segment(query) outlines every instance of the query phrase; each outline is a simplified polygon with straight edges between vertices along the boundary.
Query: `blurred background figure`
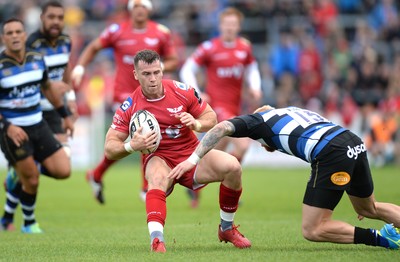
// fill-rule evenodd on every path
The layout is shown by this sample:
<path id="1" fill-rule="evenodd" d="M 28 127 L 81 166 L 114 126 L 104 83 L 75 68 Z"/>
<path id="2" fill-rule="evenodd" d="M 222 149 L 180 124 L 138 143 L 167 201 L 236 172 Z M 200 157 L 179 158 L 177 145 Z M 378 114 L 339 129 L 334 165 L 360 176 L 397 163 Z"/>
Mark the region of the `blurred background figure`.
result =
<path id="1" fill-rule="evenodd" d="M 251 43 L 247 40 L 239 36 L 243 15 L 240 11 L 235 8 L 230 7 L 223 10 L 219 15 L 219 27 L 220 35 L 207 41 L 203 42 L 187 60 L 180 71 L 180 77 L 183 82 L 192 86 L 200 93 L 202 98 L 212 106 L 217 115 L 218 121 L 222 121 L 231 118 L 240 114 L 243 103 L 242 98 L 242 93 L 247 92 L 253 110 L 258 106 L 262 98 L 261 83 L 261 79 L 258 64 L 253 54 Z M 248 138 L 238 139 L 227 138 L 222 140 L 216 148 L 228 152 L 239 160 L 239 162 L 243 159 L 250 142 Z M 196 76 L 203 67 L 206 76 L 205 83 L 205 89 L 201 88 Z M 197 207 L 197 197 L 194 193 L 192 206 Z"/>

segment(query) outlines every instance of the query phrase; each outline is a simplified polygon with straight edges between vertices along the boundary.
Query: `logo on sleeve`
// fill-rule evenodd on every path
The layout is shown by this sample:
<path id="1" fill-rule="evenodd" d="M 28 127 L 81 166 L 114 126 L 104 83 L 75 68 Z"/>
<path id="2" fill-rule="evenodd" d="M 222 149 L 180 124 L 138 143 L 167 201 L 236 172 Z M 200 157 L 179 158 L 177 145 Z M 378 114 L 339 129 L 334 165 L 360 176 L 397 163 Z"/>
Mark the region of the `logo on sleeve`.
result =
<path id="1" fill-rule="evenodd" d="M 173 82 L 176 87 L 180 89 L 185 90 L 185 91 L 188 90 L 188 85 L 184 84 L 185 83 L 179 82 L 174 80 Z"/>
<path id="2" fill-rule="evenodd" d="M 129 97 L 121 104 L 120 108 L 125 112 L 132 104 L 132 99 L 133 98 Z"/>
<path id="3" fill-rule="evenodd" d="M 332 183 L 336 185 L 341 186 L 345 185 L 349 183 L 351 179 L 350 175 L 346 172 L 337 172 L 331 175 L 331 179 Z"/>

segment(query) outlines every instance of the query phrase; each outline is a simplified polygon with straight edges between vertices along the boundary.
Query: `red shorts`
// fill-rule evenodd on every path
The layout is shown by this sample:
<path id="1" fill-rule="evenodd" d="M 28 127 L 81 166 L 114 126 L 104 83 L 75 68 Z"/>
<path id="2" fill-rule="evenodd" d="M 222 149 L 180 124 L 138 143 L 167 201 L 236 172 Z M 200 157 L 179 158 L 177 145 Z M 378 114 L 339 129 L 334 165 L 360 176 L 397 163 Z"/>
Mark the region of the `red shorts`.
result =
<path id="1" fill-rule="evenodd" d="M 148 162 L 151 158 L 156 156 L 160 158 L 165 161 L 168 166 L 172 169 L 180 163 L 187 159 L 191 155 L 186 151 L 182 151 L 179 155 L 175 154 L 170 154 L 166 155 L 165 153 L 161 152 L 155 152 L 147 156 L 144 160 L 144 170 L 145 170 Z M 193 190 L 197 190 L 205 186 L 205 184 L 200 184 L 195 181 L 195 177 L 197 166 L 180 177 L 181 178 L 173 180 L 173 185 L 166 192 L 167 196 L 171 194 L 174 188 L 174 185 L 177 183 L 185 187 Z"/>

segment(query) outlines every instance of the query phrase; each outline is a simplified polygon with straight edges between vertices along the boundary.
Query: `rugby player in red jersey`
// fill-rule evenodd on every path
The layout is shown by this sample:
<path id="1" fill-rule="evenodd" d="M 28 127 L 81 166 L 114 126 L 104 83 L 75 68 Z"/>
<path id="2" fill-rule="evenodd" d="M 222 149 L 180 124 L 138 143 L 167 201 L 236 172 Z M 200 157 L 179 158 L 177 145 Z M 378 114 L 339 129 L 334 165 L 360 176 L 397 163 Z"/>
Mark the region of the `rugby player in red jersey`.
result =
<path id="1" fill-rule="evenodd" d="M 116 75 L 113 94 L 114 110 L 139 86 L 139 82 L 132 75 L 134 57 L 138 51 L 145 49 L 153 50 L 160 54 L 162 61 L 163 71 L 170 72 L 176 70 L 178 63 L 178 58 L 174 47 L 170 30 L 166 27 L 149 19 L 149 16 L 152 9 L 152 4 L 150 0 L 130 0 L 127 5 L 131 15 L 129 19 L 119 24 L 112 24 L 105 29 L 98 38 L 94 39 L 84 50 L 71 74 L 71 78 L 75 86 L 79 86 L 81 82 L 86 67 L 93 59 L 99 51 L 105 48 L 113 48 L 114 52 L 116 67 Z M 99 203 L 104 204 L 103 187 L 102 179 L 107 169 L 116 161 L 108 159 L 104 156 L 103 158 L 93 170 L 89 170 L 86 177 L 92 187 L 95 198 Z M 147 182 L 144 178 L 140 197 L 144 198 L 147 187 Z"/>
<path id="2" fill-rule="evenodd" d="M 261 85 L 261 79 L 257 62 L 252 52 L 252 46 L 250 42 L 239 35 L 243 18 L 243 14 L 237 9 L 232 7 L 228 7 L 220 13 L 219 22 L 219 26 L 220 36 L 204 42 L 200 44 L 190 58 L 187 59 L 180 72 L 180 77 L 183 82 L 192 85 L 211 106 L 215 110 L 219 122 L 236 116 L 241 113 L 243 86 L 246 87 L 255 109 L 260 102 L 262 96 Z M 224 137 L 215 148 L 221 150 L 227 150 L 229 144 L 233 145 L 229 153 L 236 157 L 240 162 L 243 158 L 249 146 L 249 138 L 233 139 L 229 137 Z M 197 72 L 204 68 L 207 77 L 205 90 L 200 90 L 196 77 Z M 197 195 L 193 191 L 193 198 L 192 205 L 194 208 L 197 204 Z"/>
<path id="3" fill-rule="evenodd" d="M 166 218 L 166 198 L 173 190 L 175 183 L 191 189 L 200 188 L 211 182 L 221 182 L 219 196 L 221 223 L 218 229 L 218 236 L 221 241 L 230 242 L 238 248 L 246 248 L 251 246 L 250 241 L 241 234 L 233 223 L 234 217 L 242 190 L 241 173 L 240 163 L 232 156 L 220 150 L 211 150 L 198 166 L 190 172 L 185 173 L 180 179 L 168 179 L 167 175 L 177 164 L 186 159 L 191 155 L 199 142 L 193 131 L 205 132 L 214 126 L 217 121 L 215 113 L 209 105 L 201 99 L 193 88 L 187 85 L 173 80 L 163 79 L 160 57 L 156 52 L 149 50 L 144 50 L 136 54 L 134 61 L 134 76 L 141 83 L 140 88 L 133 92 L 116 111 L 112 124 L 106 135 L 105 146 L 105 153 L 108 159 L 120 159 L 134 152 L 152 148 L 157 140 L 156 132 L 141 134 L 141 128 L 136 131 L 131 139 L 125 142 L 129 134 L 129 125 L 131 117 L 136 111 L 144 109 L 152 113 L 159 122 L 162 138 L 158 149 L 153 153 L 145 155 L 144 169 L 148 185 L 146 200 L 147 223 L 151 241 L 151 250 L 155 252 L 166 252 L 163 230 Z"/>

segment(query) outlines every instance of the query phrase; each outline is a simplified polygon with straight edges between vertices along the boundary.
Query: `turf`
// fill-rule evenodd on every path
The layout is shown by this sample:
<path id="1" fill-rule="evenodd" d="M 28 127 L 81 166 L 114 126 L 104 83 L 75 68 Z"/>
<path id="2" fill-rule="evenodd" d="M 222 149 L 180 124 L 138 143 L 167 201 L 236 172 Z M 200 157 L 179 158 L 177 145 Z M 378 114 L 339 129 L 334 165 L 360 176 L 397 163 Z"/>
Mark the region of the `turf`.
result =
<path id="1" fill-rule="evenodd" d="M 217 237 L 217 228 L 219 221 L 218 192 L 218 184 L 211 184 L 202 191 L 200 203 L 198 209 L 191 209 L 185 190 L 179 185 L 168 199 L 168 212 L 165 233 L 167 254 L 154 254 L 149 252 L 149 239 L 147 230 L 145 208 L 138 195 L 140 180 L 137 166 L 126 163 L 119 163 L 112 167 L 105 178 L 105 190 L 106 204 L 102 207 L 94 201 L 89 187 L 84 178 L 84 171 L 75 171 L 70 179 L 63 181 L 56 181 L 45 177 L 41 178 L 40 192 L 38 198 L 36 216 L 45 233 L 38 235 L 24 235 L 18 231 L 12 232 L 0 232 L 0 261 L 194 261 L 364 261 L 400 261 L 400 251 L 357 245 L 343 245 L 327 243 L 313 243 L 303 239 L 301 233 L 301 206 L 304 189 L 310 172 L 306 169 L 280 169 L 244 168 L 242 202 L 235 219 L 241 230 L 252 242 L 252 248 L 243 250 L 236 249 L 230 244 L 220 243 Z M 399 175 L 398 166 L 374 170 L 376 194 L 377 200 L 400 204 Z M 384 222 L 369 220 L 358 221 L 346 196 L 337 207 L 334 218 L 365 228 L 369 227 L 380 228 Z M 20 208 L 16 215 L 15 225 L 19 229 L 22 221 Z M 4 191 L 0 190 L 1 207 L 4 197 Z"/>

